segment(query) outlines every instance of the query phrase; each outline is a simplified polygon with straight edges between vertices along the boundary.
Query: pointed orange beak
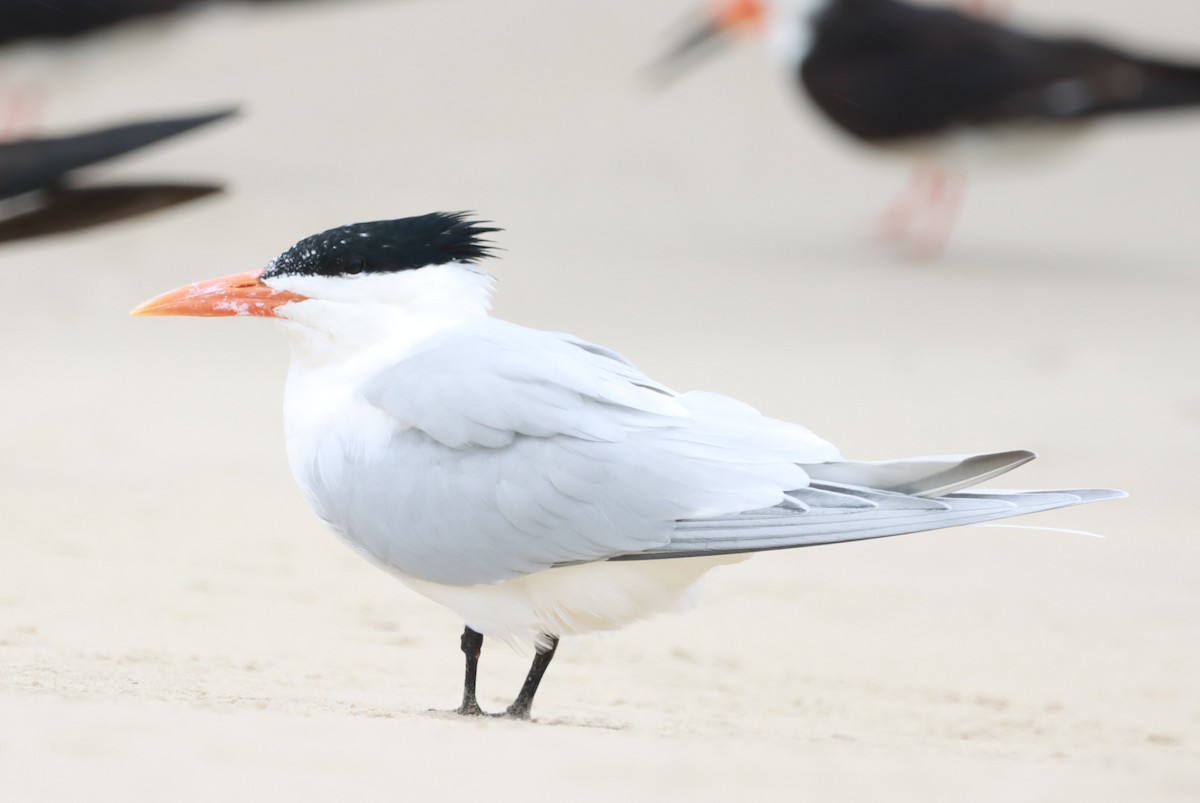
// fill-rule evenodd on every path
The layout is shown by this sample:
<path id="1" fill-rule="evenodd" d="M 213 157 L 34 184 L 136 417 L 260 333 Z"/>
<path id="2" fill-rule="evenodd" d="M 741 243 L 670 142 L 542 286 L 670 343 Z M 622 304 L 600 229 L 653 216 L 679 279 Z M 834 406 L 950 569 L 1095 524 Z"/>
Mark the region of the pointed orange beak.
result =
<path id="1" fill-rule="evenodd" d="M 168 315 L 210 317 L 233 316 L 250 316 L 275 317 L 277 308 L 288 303 L 305 300 L 306 296 L 271 288 L 260 281 L 262 271 L 258 270 L 191 284 L 156 296 L 131 310 L 132 316 L 163 316 Z"/>

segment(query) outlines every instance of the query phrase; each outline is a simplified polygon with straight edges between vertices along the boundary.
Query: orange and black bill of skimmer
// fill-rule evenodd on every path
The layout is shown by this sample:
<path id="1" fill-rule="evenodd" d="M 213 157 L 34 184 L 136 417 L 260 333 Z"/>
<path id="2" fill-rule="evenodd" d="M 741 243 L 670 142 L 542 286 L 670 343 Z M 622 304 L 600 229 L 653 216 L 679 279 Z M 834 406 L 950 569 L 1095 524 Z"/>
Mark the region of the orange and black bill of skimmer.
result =
<path id="1" fill-rule="evenodd" d="M 64 137 L 29 139 L 0 143 L 0 242 L 72 231 L 148 213 L 176 205 L 220 191 L 222 185 L 206 183 L 144 183 L 79 185 L 76 174 L 87 167 L 124 155 L 233 115 L 232 109 L 205 114 L 127 124 Z"/>
<path id="2" fill-rule="evenodd" d="M 863 144 L 917 156 L 919 163 L 908 188 L 881 217 L 880 235 L 910 247 L 914 254 L 932 256 L 941 251 L 953 227 L 962 196 L 965 168 L 979 160 L 1009 164 L 1055 150 L 1075 140 L 1074 135 L 1099 118 L 1200 106 L 1200 64 L 1135 53 L 1098 41 L 1069 35 L 1048 35 L 1020 30 L 972 9 L 923 6 L 901 0 L 718 0 L 707 9 L 693 31 L 657 65 L 671 74 L 694 62 L 728 32 L 762 29 L 773 52 L 789 69 L 808 98 L 837 130 Z"/>

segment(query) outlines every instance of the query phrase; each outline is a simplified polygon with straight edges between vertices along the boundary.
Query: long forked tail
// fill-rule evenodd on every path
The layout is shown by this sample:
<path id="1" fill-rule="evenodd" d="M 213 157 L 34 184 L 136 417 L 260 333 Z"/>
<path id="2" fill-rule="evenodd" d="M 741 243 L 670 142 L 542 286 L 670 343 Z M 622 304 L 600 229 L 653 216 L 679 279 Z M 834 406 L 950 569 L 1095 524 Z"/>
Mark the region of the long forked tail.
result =
<path id="1" fill-rule="evenodd" d="M 1125 492 L 1107 489 L 1015 491 L 961 491 L 1034 459 L 1032 452 L 1007 452 L 985 455 L 922 458 L 877 462 L 838 462 L 805 467 L 812 479 L 811 486 L 788 493 L 792 503 L 772 508 L 700 520 L 679 521 L 670 544 L 651 551 L 615 556 L 612 560 L 636 560 L 719 555 L 785 549 L 875 538 L 984 522 L 1068 506 L 1124 497 Z"/>

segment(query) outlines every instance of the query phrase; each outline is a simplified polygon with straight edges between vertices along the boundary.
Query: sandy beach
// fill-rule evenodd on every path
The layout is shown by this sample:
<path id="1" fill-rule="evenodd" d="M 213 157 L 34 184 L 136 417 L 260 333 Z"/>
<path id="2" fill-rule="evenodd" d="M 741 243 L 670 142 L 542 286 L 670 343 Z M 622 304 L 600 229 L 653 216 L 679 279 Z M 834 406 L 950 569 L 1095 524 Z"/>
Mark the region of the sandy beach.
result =
<path id="1" fill-rule="evenodd" d="M 1200 468 L 1200 111 L 1097 128 L 1063 158 L 975 179 L 948 253 L 934 265 L 900 260 L 870 239 L 871 217 L 903 183 L 907 164 L 862 153 L 822 125 L 755 41 L 742 43 L 664 93 L 644 73 L 690 4 L 628 0 L 366 1 L 217 11 L 109 34 L 61 61 L 22 47 L 0 55 L 0 71 L 47 82 L 46 131 L 239 104 L 240 118 L 103 169 L 104 177 L 227 180 L 226 194 L 140 221 L 0 249 L 0 377 L 0 797 L 6 801 L 155 801 L 371 799 L 608 800 L 1175 801 L 1200 800 L 1200 533 L 1190 506 Z M 129 319 L 132 305 L 182 283 L 257 268 L 300 237 L 346 222 L 470 208 L 503 227 L 495 314 L 528 326 L 569 331 L 617 350 L 672 388 L 718 390 L 817 431 L 857 459 L 1027 448 L 1041 455 L 1000 487 L 1122 487 L 1130 499 L 1032 516 L 1015 523 L 1089 531 L 1104 539 L 1022 529 L 968 528 L 767 555 L 711 574 L 699 609 L 608 634 L 564 640 L 528 723 L 465 720 L 428 711 L 456 705 L 461 686 L 460 622 L 352 553 L 309 514 L 287 470 L 279 415 L 288 344 L 262 320 Z M 1200 56 L 1200 8 L 1185 0 L 1111 4 L 1053 0 L 1019 5 L 1023 20 L 1109 33 L 1130 44 Z M 485 643 L 479 688 L 484 708 L 502 708 L 520 685 L 528 657 Z"/>

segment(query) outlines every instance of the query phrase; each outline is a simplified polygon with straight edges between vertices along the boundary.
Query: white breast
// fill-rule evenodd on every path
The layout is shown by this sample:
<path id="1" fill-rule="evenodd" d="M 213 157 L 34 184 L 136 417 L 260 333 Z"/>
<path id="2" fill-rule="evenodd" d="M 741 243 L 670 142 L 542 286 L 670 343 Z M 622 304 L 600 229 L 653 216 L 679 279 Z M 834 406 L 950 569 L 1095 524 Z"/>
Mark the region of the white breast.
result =
<path id="1" fill-rule="evenodd" d="M 289 463 L 296 481 L 310 505 L 319 516 L 326 518 L 319 501 L 322 495 L 339 484 L 349 462 L 367 463 L 376 461 L 387 447 L 394 433 L 404 425 L 366 401 L 358 392 L 362 380 L 350 365 L 326 366 L 318 370 L 291 370 L 285 391 L 284 410 L 285 437 Z"/>

